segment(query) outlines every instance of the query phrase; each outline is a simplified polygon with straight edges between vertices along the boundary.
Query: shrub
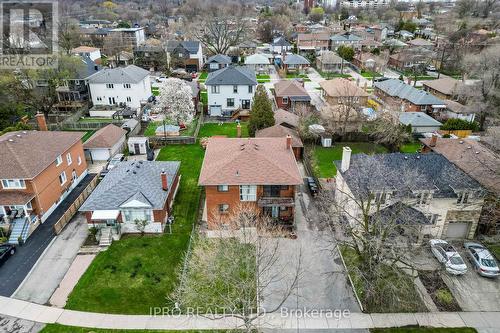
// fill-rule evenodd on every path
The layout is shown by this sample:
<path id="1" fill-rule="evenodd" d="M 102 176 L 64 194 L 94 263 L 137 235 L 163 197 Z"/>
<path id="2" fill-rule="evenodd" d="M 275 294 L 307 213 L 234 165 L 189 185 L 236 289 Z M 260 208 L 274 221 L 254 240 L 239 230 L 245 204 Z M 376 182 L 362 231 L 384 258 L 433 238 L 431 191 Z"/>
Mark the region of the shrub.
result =
<path id="1" fill-rule="evenodd" d="M 451 138 L 451 135 L 449 134 L 445 134 L 441 137 L 446 138 Z"/>
<path id="2" fill-rule="evenodd" d="M 479 127 L 477 123 L 473 122 L 469 122 L 465 120 L 456 118 L 451 118 L 446 121 L 441 127 L 442 130 L 470 130 L 475 131 L 479 130 Z"/>
<path id="3" fill-rule="evenodd" d="M 436 297 L 437 299 L 440 303 L 448 305 L 453 303 L 454 300 L 452 295 L 449 290 L 444 289 L 440 289 L 436 291 Z"/>

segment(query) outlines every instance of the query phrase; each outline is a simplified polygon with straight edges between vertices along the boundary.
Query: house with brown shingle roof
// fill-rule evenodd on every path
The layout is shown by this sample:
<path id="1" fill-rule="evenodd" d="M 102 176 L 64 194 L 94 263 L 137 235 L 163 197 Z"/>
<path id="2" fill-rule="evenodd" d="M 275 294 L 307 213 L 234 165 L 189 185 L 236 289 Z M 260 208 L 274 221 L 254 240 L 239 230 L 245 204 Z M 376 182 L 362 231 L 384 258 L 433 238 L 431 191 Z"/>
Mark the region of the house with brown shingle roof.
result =
<path id="1" fill-rule="evenodd" d="M 460 81 L 451 77 L 444 77 L 434 80 L 422 81 L 423 90 L 428 92 L 437 97 L 443 99 L 455 99 L 459 92 L 459 90 L 463 85 L 462 81 Z"/>
<path id="2" fill-rule="evenodd" d="M 359 87 L 354 83 L 347 79 L 343 78 L 335 78 L 335 79 L 323 81 L 319 83 L 321 88 L 321 95 L 324 100 L 329 104 L 334 106 L 340 104 L 350 103 L 352 107 L 362 106 L 366 105 L 369 95 L 363 89 Z"/>
<path id="3" fill-rule="evenodd" d="M 293 112 L 299 109 L 303 110 L 307 110 L 310 108 L 311 104 L 310 105 L 311 100 L 310 96 L 304 87 L 304 82 L 297 80 L 282 80 L 274 83 L 274 89 L 273 94 L 278 108 L 280 108 Z"/>
<path id="4" fill-rule="evenodd" d="M 255 137 L 271 137 L 284 138 L 291 137 L 292 141 L 292 149 L 297 160 L 302 159 L 303 149 L 303 143 L 297 131 L 294 129 L 278 124 L 256 131 Z"/>
<path id="5" fill-rule="evenodd" d="M 40 221 L 44 222 L 60 203 L 77 185 L 87 174 L 87 166 L 81 140 L 84 133 L 79 132 L 37 131 L 15 131 L 0 136 L 0 178 L 2 186 L 0 190 L 0 214 L 3 221 L 10 225 L 12 232 L 12 242 L 16 243 L 20 235 L 25 241 L 30 232 L 38 226 Z"/>
<path id="6" fill-rule="evenodd" d="M 107 161 L 116 154 L 122 152 L 126 142 L 126 137 L 127 131 L 113 124 L 109 124 L 95 132 L 83 145 L 86 158 L 92 162 L 97 161 Z"/>
<path id="7" fill-rule="evenodd" d="M 228 223 L 232 215 L 236 213 L 242 206 L 269 216 L 279 222 L 292 222 L 294 217 L 295 197 L 296 186 L 301 184 L 302 180 L 292 148 L 292 138 L 264 138 L 259 138 L 210 138 L 207 145 L 204 159 L 199 179 L 199 185 L 205 188 L 206 197 L 204 217 L 207 221 L 209 229 L 217 229 L 221 223 Z"/>

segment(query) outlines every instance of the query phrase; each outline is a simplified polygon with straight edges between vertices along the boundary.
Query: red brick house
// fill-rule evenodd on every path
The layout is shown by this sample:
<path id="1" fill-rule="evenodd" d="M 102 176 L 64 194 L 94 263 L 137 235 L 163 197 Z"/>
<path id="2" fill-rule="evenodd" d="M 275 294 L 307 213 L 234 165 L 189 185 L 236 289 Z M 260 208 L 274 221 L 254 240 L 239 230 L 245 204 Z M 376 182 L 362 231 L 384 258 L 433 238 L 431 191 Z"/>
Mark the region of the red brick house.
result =
<path id="1" fill-rule="evenodd" d="M 282 80 L 274 83 L 274 92 L 273 92 L 275 101 L 278 107 L 289 111 L 294 112 L 298 108 L 302 106 L 309 110 L 311 99 L 304 87 L 304 82 L 297 80 Z"/>
<path id="2" fill-rule="evenodd" d="M 220 223 L 229 223 L 232 215 L 242 206 L 252 209 L 269 216 L 279 222 L 292 222 L 294 218 L 295 196 L 296 186 L 301 184 L 302 180 L 292 148 L 292 138 L 211 138 L 208 142 L 199 180 L 199 185 L 204 187 L 206 196 L 204 217 L 207 221 L 209 229 L 216 229 L 220 227 Z"/>

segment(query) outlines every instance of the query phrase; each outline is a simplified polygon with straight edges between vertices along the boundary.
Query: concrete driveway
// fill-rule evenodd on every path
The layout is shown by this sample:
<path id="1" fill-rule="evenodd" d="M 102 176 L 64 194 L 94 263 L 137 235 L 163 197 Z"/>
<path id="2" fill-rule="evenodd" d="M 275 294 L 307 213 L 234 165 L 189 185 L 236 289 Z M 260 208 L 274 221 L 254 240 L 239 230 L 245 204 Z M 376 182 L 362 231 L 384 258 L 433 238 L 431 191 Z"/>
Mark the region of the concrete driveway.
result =
<path id="1" fill-rule="evenodd" d="M 76 256 L 80 248 L 87 236 L 88 228 L 84 214 L 77 214 L 64 229 L 62 233 L 58 235 L 40 258 L 35 266 L 12 297 L 41 304 L 47 303 L 53 293 L 61 282 Z"/>

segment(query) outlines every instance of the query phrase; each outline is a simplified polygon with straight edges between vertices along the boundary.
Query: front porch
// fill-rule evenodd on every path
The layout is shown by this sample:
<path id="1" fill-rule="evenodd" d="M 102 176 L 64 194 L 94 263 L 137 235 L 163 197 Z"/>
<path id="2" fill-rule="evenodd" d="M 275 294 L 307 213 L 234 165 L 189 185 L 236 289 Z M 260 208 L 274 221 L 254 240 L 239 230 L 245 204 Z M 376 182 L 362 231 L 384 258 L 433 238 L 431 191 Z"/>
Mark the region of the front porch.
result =
<path id="1" fill-rule="evenodd" d="M 261 213 L 271 218 L 274 224 L 280 226 L 286 227 L 292 229 L 295 223 L 294 220 L 294 215 L 295 199 L 292 197 L 271 197 L 265 196 L 260 198 L 257 202 L 258 207 L 261 208 Z"/>
<path id="2" fill-rule="evenodd" d="M 37 215 L 34 213 L 32 201 L 35 195 L 28 193 L 5 192 L 0 194 L 0 226 L 5 230 L 10 232 L 9 243 L 14 244 L 18 244 L 26 241 L 30 234 L 34 229 L 39 220 Z"/>

